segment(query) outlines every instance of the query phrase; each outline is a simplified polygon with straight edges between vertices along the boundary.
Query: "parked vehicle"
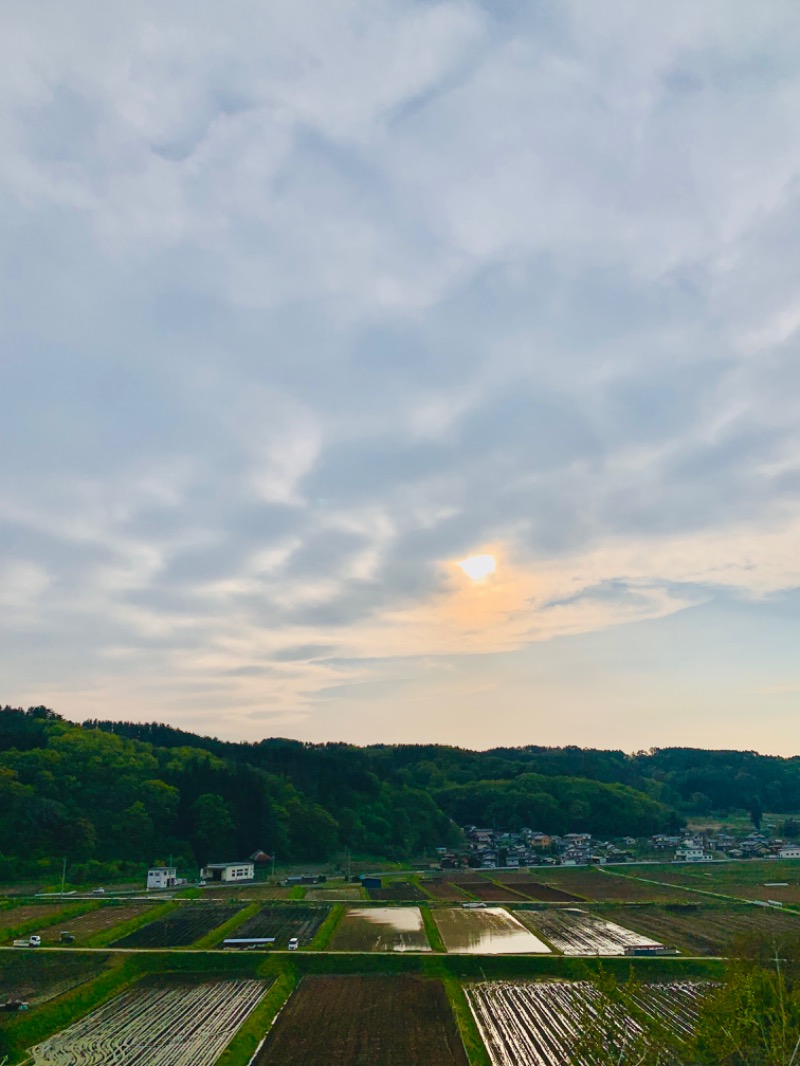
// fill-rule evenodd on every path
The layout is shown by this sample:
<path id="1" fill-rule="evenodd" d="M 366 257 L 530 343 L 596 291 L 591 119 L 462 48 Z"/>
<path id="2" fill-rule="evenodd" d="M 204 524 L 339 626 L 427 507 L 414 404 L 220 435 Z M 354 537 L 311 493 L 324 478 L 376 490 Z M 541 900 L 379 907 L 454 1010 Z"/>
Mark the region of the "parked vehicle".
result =
<path id="1" fill-rule="evenodd" d="M 26 938 L 22 938 L 14 941 L 12 946 L 19 947 L 28 947 L 35 948 L 41 946 L 41 936 L 34 934 Z"/>
<path id="2" fill-rule="evenodd" d="M 288 950 L 293 951 L 299 949 L 299 939 L 296 937 L 294 937 L 289 940 L 288 945 Z"/>

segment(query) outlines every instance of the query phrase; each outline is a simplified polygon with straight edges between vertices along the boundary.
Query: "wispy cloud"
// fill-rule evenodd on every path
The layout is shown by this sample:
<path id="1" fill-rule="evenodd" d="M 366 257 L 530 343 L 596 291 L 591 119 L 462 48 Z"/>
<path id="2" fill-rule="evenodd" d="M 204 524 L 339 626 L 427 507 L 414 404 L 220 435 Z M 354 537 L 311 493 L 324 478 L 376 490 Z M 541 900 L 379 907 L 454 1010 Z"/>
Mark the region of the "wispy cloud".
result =
<path id="1" fill-rule="evenodd" d="M 541 689 L 560 714 L 561 740 L 603 739 L 584 714 L 575 649 L 596 638 L 624 645 L 668 620 L 687 634 L 704 611 L 723 612 L 722 647 L 745 616 L 756 631 L 767 611 L 796 625 L 791 589 L 800 586 L 798 221 L 800 34 L 793 4 L 677 3 L 659 11 L 625 1 L 547 6 L 455 0 L 326 5 L 316 0 L 163 6 L 144 0 L 121 11 L 14 0 L 0 13 L 0 306 L 4 331 L 0 365 L 0 653 L 7 701 L 49 701 L 68 713 L 168 718 L 231 735 L 257 736 L 273 723 L 310 737 L 382 738 L 401 724 L 408 739 L 535 740 L 545 718 L 516 719 L 525 666 L 545 643 L 561 670 Z M 474 586 L 453 564 L 481 551 L 497 554 L 496 574 Z M 754 639 L 753 666 L 795 685 L 796 666 L 771 660 Z M 691 687 L 684 663 L 674 657 L 675 685 Z M 357 693 L 369 692 L 376 713 L 365 719 Z M 617 684 L 606 666 L 592 685 Z"/>

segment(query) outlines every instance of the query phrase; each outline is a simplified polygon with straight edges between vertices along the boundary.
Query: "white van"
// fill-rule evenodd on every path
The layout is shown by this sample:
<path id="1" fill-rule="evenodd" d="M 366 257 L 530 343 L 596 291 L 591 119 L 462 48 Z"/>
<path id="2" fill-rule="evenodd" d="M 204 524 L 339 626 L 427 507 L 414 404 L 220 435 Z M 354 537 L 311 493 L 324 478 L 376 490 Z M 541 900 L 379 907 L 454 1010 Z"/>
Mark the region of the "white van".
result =
<path id="1" fill-rule="evenodd" d="M 299 949 L 299 938 L 294 937 L 289 940 L 288 945 L 288 950 L 293 951 Z"/>

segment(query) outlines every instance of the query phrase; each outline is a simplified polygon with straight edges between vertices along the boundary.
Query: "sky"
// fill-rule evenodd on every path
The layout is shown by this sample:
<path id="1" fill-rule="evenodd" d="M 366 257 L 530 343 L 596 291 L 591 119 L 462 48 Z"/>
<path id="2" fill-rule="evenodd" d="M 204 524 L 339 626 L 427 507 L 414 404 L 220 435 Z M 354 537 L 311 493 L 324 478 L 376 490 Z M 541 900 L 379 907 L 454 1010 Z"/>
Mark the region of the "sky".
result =
<path id="1" fill-rule="evenodd" d="M 795 0 L 676 0 L 659 6 L 632 0 L 255 0 L 98 3 L 5 0 L 0 26 L 0 704 L 49 706 L 71 719 L 157 720 L 218 737 L 494 745 L 575 744 L 633 751 L 668 744 L 800 753 L 800 20 Z"/>

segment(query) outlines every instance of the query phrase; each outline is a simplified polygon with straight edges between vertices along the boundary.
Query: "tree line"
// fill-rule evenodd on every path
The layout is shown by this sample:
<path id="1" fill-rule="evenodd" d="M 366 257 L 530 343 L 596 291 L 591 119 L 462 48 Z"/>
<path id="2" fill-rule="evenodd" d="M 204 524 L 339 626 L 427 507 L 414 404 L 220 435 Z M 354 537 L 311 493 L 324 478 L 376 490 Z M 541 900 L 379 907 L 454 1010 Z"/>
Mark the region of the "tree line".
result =
<path id="1" fill-rule="evenodd" d="M 755 753 L 668 749 L 633 754 L 572 747 L 501 748 L 480 752 L 439 745 L 386 745 L 312 744 L 277 737 L 244 744 L 203 737 L 162 724 L 89 720 L 78 726 L 45 707 L 0 709 L 0 876 L 47 858 L 67 856 L 71 862 L 122 860 L 149 862 L 172 855 L 190 864 L 246 857 L 259 847 L 288 861 L 324 861 L 346 847 L 353 853 L 401 861 L 461 841 L 459 825 L 478 824 L 513 830 L 527 827 L 551 834 L 582 830 L 599 836 L 642 835 L 678 828 L 687 813 L 711 809 L 723 812 L 759 801 L 774 811 L 800 809 L 800 760 L 759 756 Z"/>

